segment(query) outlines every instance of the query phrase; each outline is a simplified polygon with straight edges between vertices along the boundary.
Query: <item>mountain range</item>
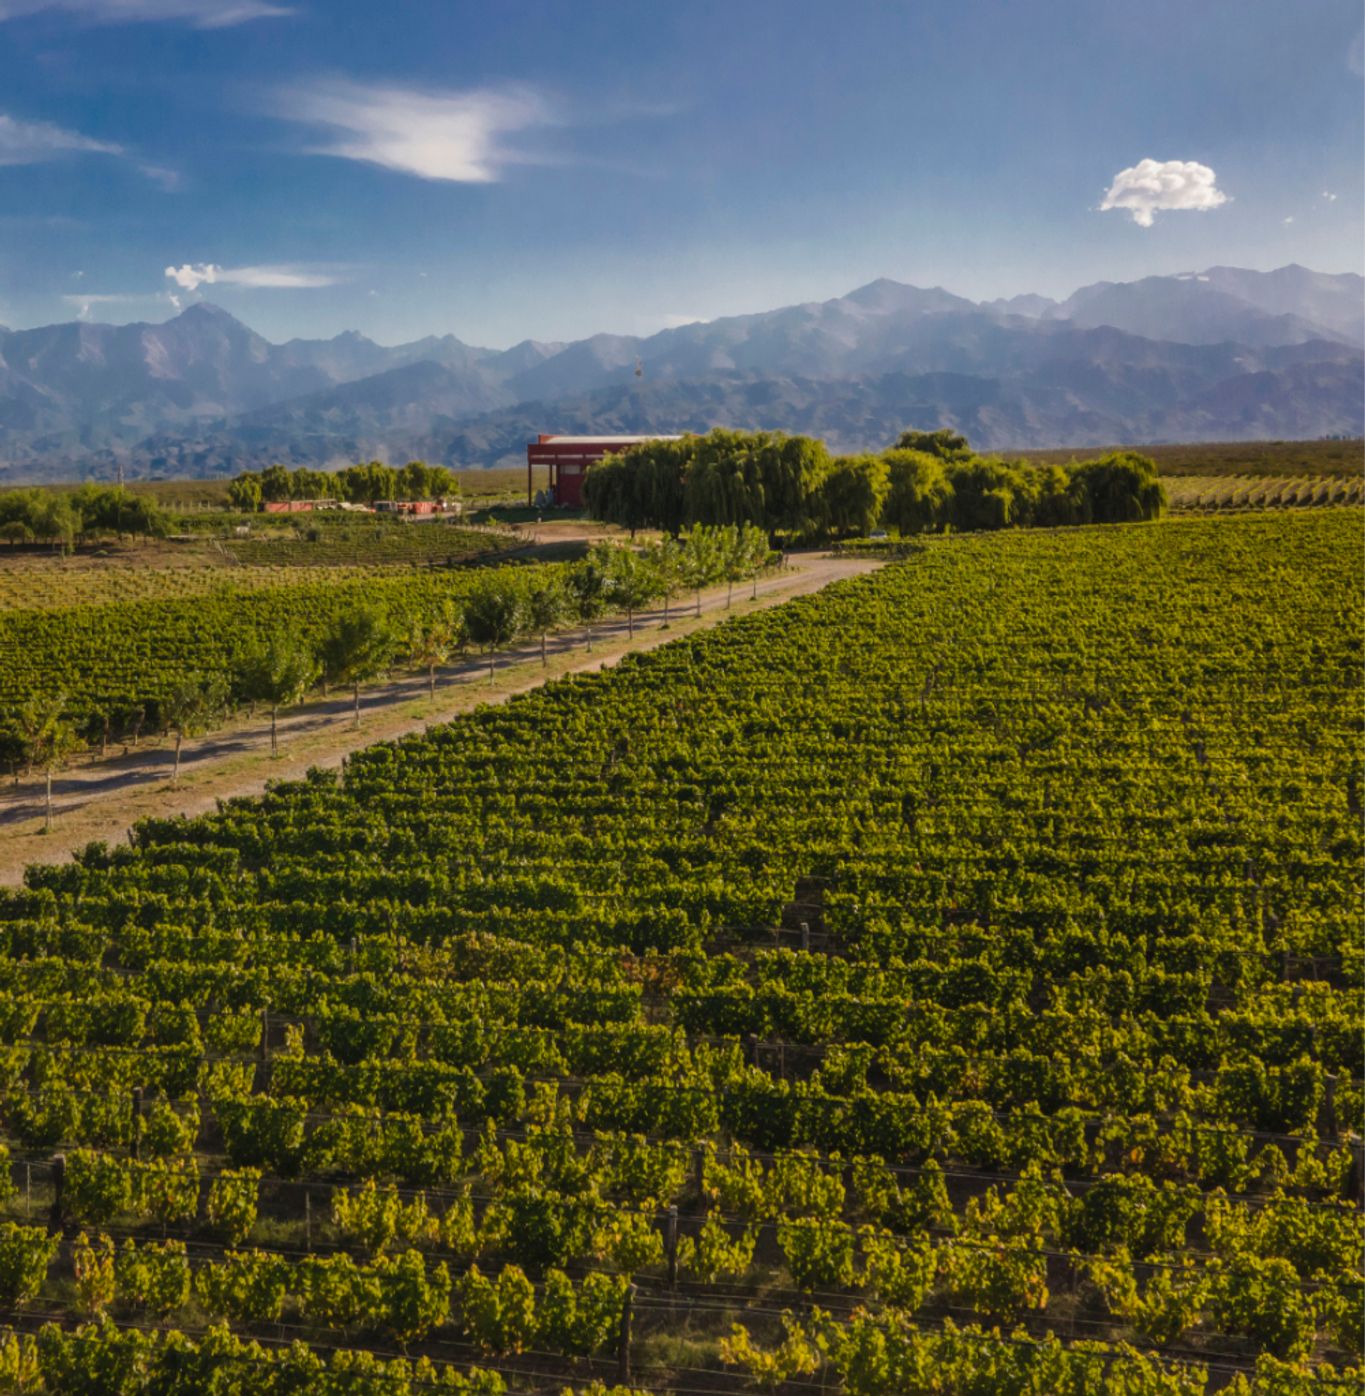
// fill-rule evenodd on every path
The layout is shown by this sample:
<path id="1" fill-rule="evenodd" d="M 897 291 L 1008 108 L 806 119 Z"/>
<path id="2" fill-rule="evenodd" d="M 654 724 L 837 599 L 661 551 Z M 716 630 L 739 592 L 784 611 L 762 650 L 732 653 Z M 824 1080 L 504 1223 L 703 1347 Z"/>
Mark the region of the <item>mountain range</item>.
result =
<path id="1" fill-rule="evenodd" d="M 200 301 L 162 324 L 67 323 L 25 330 L 0 329 L 0 480 L 9 483 L 113 476 L 217 476 L 271 463 L 334 465 L 361 459 L 422 459 L 457 466 L 523 462 L 525 442 L 540 432 L 703 431 L 714 425 L 813 432 L 839 451 L 881 448 L 907 426 L 956 428 L 981 449 L 1353 435 L 1365 432 L 1365 284 L 1357 274 L 1325 274 L 1290 265 L 1268 273 L 1234 268 L 1085 286 L 1063 301 L 1032 294 L 979 303 L 943 291 L 878 280 L 836 299 L 686 325 L 643 338 L 603 334 L 568 343 L 523 342 L 505 350 L 477 348 L 446 334 L 386 348 L 357 333 L 272 344 L 216 305 Z"/>

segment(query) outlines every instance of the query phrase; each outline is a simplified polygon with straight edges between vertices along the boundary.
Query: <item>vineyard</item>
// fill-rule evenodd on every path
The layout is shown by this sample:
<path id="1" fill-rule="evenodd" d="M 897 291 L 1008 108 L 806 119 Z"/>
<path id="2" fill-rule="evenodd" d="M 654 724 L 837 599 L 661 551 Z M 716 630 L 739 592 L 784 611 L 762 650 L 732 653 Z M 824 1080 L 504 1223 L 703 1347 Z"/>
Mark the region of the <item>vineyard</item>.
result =
<path id="1" fill-rule="evenodd" d="M 1191 476 L 1177 477 L 1167 482 L 1167 494 L 1172 508 L 1209 511 L 1214 510 L 1339 506 L 1365 504 L 1365 475 L 1345 476 L 1301 475 L 1276 477 L 1263 475 Z"/>
<path id="2" fill-rule="evenodd" d="M 494 561 L 520 541 L 507 531 L 387 522 L 292 529 L 250 537 L 141 544 L 64 555 L 44 549 L 18 551 L 0 547 L 0 615 L 17 610 L 58 610 L 72 606 L 188 598 L 227 587 L 237 592 L 362 579 L 375 569 L 460 566 Z"/>
<path id="3" fill-rule="evenodd" d="M 479 712 L 194 820 L 156 820 L 0 896 L 0 1303 L 0 1390 L 26 1392 L 700 1393 L 1271 1394 L 1360 1390 L 1365 1104 L 1361 977 L 1361 519 L 1358 510 L 1287 511 L 1157 524 L 923 538 L 903 562 Z M 90 665 L 151 633 L 212 653 L 260 596 L 169 614 L 94 608 L 85 630 L 5 622 L 4 681 L 21 689 L 76 643 Z M 298 624 L 344 599 L 344 586 L 299 601 Z"/>
<path id="4" fill-rule="evenodd" d="M 407 524 L 372 521 L 301 525 L 289 536 L 230 539 L 223 544 L 224 550 L 239 563 L 257 567 L 308 567 L 346 565 L 374 566 L 389 565 L 458 565 L 518 542 L 510 532 L 454 527 L 444 523 Z"/>
<path id="5" fill-rule="evenodd" d="M 14 713 L 31 694 L 63 693 L 73 716 L 151 702 L 171 692 L 187 673 L 228 674 L 235 657 L 252 637 L 284 626 L 306 641 L 317 641 L 334 622 L 366 604 L 383 606 L 396 627 L 407 629 L 445 602 L 455 600 L 480 586 L 480 573 L 451 571 L 379 573 L 339 568 L 301 582 L 294 573 L 275 587 L 241 587 L 228 583 L 198 594 L 194 591 L 147 601 L 98 603 L 61 609 L 0 612 L 0 720 Z M 545 567 L 533 565 L 506 571 L 526 587 L 547 571 Z"/>

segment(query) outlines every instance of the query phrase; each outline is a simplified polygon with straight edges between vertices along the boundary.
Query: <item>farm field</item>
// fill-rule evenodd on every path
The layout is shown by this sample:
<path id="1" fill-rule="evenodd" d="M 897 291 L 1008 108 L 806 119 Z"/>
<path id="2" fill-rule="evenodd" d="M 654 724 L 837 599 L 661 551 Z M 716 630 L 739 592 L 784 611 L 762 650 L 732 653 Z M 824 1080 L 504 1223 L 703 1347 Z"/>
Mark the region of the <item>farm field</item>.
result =
<path id="1" fill-rule="evenodd" d="M 909 560 L 468 716 L 194 820 L 160 819 L 0 897 L 0 1125 L 10 1153 L 0 1278 L 18 1338 L 1 1360 L 41 1368 L 49 1390 L 78 1390 L 91 1372 L 127 1363 L 152 1390 L 235 1378 L 252 1390 L 559 1392 L 601 1381 L 649 1391 L 905 1392 L 1327 1392 L 1359 1389 L 1362 1189 L 1360 511 L 1342 508 L 1175 520 L 1161 524 L 933 537 Z"/>
<path id="2" fill-rule="evenodd" d="M 52 784 L 54 820 L 45 828 L 45 775 L 40 769 L 0 787 L 0 885 L 21 883 L 25 867 L 36 859 L 61 862 L 95 839 L 122 844 L 138 819 L 197 814 L 216 808 L 216 801 L 260 794 L 270 783 L 303 777 L 310 768 L 340 766 L 354 750 L 385 740 L 395 740 L 479 706 L 539 687 L 549 679 L 609 666 L 626 653 L 641 652 L 715 624 L 734 613 L 772 605 L 875 568 L 880 560 L 815 555 L 794 556 L 786 567 L 770 569 L 732 597 L 728 584 L 704 589 L 700 616 L 693 597 L 685 608 L 657 606 L 630 619 L 618 613 L 599 618 L 590 629 L 573 624 L 548 636 L 544 654 L 538 636 L 526 636 L 499 653 L 492 683 L 484 654 L 455 655 L 437 670 L 434 695 L 428 674 L 401 671 L 363 689 L 361 726 L 355 727 L 351 693 L 309 698 L 298 707 L 278 715 L 278 747 L 273 739 L 270 714 L 240 710 L 221 726 L 186 743 L 181 779 L 168 786 L 175 754 L 170 739 L 153 735 L 129 749 L 127 733 L 112 743 L 107 759 L 93 758 L 56 771 Z"/>
<path id="3" fill-rule="evenodd" d="M 480 583 L 477 571 L 369 571 L 362 569 L 323 569 L 316 579 L 309 570 L 287 569 L 275 585 L 238 586 L 231 581 L 201 590 L 176 588 L 153 599 L 105 601 L 50 610 L 0 611 L 0 721 L 15 714 L 30 695 L 63 693 L 69 715 L 78 722 L 97 709 L 106 711 L 153 702 L 173 690 L 186 673 L 229 675 L 234 654 L 252 637 L 286 625 L 306 642 L 317 642 L 335 621 L 365 605 L 382 604 L 400 633 L 442 603 L 466 595 Z M 515 570 L 529 582 L 539 570 L 532 565 Z"/>
<path id="4" fill-rule="evenodd" d="M 1228 442 L 1146 445 L 1137 448 L 1156 462 L 1162 478 L 1185 475 L 1201 476 L 1252 475 L 1289 476 L 1334 476 L 1359 477 L 1365 473 L 1365 441 L 1358 439 Z M 1036 461 L 1063 463 L 1076 457 L 1095 453 L 1091 447 L 1084 450 L 1058 449 L 1022 452 L 1023 458 Z"/>
<path id="5" fill-rule="evenodd" d="M 274 526 L 251 538 L 212 538 L 188 541 L 149 540 L 82 548 L 67 556 L 45 548 L 13 549 L 0 547 L 0 613 L 16 610 L 58 610 L 69 606 L 187 598 L 227 587 L 239 592 L 360 579 L 376 569 L 459 566 L 491 560 L 523 542 L 509 530 L 456 528 L 445 525 L 408 525 L 386 522 L 366 525 Z"/>
<path id="6" fill-rule="evenodd" d="M 1178 510 L 1217 510 L 1338 506 L 1365 504 L 1365 476 L 1237 474 L 1233 475 L 1176 475 L 1164 481 L 1171 509 Z"/>

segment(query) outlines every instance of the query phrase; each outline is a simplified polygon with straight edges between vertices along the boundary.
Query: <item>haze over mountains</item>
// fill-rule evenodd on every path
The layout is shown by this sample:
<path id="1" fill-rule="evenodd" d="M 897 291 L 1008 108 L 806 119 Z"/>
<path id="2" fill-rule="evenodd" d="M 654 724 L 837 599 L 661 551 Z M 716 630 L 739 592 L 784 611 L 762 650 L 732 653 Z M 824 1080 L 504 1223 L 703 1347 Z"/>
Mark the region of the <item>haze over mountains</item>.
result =
<path id="1" fill-rule="evenodd" d="M 270 463 L 329 465 L 370 458 L 427 460 L 458 466 L 524 461 L 524 443 L 538 432 L 702 431 L 714 425 L 816 433 L 838 451 L 884 447 L 905 426 L 959 428 L 981 449 L 1358 434 L 1365 430 L 1365 285 L 1356 274 L 1328 275 L 1289 265 L 1269 273 L 1217 266 L 1202 273 L 1087 286 L 1061 302 L 1030 294 L 979 304 L 944 291 L 879 280 L 836 299 L 669 329 L 645 338 L 601 334 L 568 344 L 526 341 L 504 351 L 476 348 L 446 334 L 387 348 L 351 331 L 329 340 L 271 344 L 220 308 L 199 302 L 163 324 L 104 325 L 78 322 L 0 333 L 0 480 L 12 483 L 111 476 L 121 461 L 131 476 L 216 476 Z"/>

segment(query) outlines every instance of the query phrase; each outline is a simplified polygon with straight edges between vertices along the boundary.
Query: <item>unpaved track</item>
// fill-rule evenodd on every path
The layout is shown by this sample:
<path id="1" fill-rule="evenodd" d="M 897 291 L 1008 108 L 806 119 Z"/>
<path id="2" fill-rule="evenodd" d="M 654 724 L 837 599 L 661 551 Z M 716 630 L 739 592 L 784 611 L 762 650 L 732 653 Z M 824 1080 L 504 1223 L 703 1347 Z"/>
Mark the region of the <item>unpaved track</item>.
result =
<path id="1" fill-rule="evenodd" d="M 880 565 L 876 560 L 835 557 L 823 553 L 792 555 L 787 569 L 759 579 L 757 601 L 750 600 L 752 583 L 737 584 L 729 611 L 724 586 L 702 592 L 702 616 L 695 615 L 695 597 L 683 596 L 670 609 L 670 624 L 664 629 L 662 609 L 637 615 L 633 640 L 623 617 L 595 626 L 589 653 L 584 630 L 563 631 L 548 640 L 548 665 L 542 666 L 539 643 L 530 643 L 497 656 L 495 681 L 489 684 L 487 661 L 473 660 L 439 670 L 434 703 L 424 677 L 411 677 L 361 690 L 361 727 L 352 726 L 353 699 L 349 693 L 309 703 L 281 717 L 279 724 L 280 756 L 271 758 L 268 718 L 240 719 L 203 740 L 184 743 L 179 786 L 169 785 L 172 753 L 162 744 L 65 771 L 54 782 L 54 828 L 43 834 L 43 783 L 0 786 L 0 885 L 19 883 L 27 863 L 63 861 L 92 840 L 120 842 L 135 821 L 151 816 L 195 815 L 214 809 L 219 800 L 261 792 L 268 781 L 300 779 L 310 767 L 336 767 L 351 750 L 419 731 L 482 705 L 534 689 L 550 678 L 602 669 L 626 653 L 649 650 L 723 620 L 819 590 L 832 581 L 865 573 Z"/>

